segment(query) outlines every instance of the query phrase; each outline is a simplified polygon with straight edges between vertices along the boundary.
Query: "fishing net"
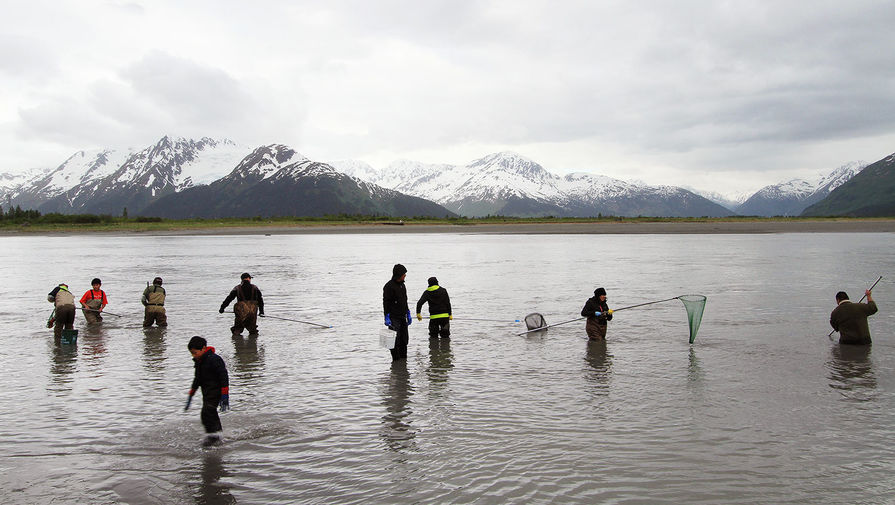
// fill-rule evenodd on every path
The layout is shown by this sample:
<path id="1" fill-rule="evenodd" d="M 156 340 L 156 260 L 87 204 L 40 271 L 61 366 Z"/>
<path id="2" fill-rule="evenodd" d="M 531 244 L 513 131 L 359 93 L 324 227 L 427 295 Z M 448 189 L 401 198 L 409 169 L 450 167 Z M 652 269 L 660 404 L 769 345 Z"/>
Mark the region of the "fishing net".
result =
<path id="1" fill-rule="evenodd" d="M 529 330 L 547 327 L 547 324 L 542 314 L 538 313 L 532 313 L 524 317 L 525 324 Z"/>
<path id="2" fill-rule="evenodd" d="M 689 342 L 693 343 L 701 322 L 707 298 L 702 295 L 683 295 L 678 297 L 677 297 L 684 305 L 687 312 L 689 323 L 690 335 Z"/>

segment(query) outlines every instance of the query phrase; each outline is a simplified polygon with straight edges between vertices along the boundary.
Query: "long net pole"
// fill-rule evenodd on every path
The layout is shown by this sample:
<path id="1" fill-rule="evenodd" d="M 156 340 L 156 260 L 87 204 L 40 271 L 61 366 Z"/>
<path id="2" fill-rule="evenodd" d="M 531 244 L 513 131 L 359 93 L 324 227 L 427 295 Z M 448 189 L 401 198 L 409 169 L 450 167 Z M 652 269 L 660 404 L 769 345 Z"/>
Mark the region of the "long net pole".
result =
<path id="1" fill-rule="evenodd" d="M 295 322 L 311 325 L 323 328 L 332 328 L 332 325 L 326 325 L 305 321 L 275 316 L 270 315 L 266 315 L 262 317 L 277 319 L 286 321 Z"/>
<path id="2" fill-rule="evenodd" d="M 538 331 L 544 330 L 548 328 L 566 324 L 577 321 L 580 321 L 587 318 L 587 316 L 581 317 L 537 328 L 516 334 L 519 336 Z M 678 299 L 681 297 L 674 297 L 672 298 L 633 305 L 616 309 L 612 309 L 613 313 L 619 311 L 637 307 L 660 303 Z"/>

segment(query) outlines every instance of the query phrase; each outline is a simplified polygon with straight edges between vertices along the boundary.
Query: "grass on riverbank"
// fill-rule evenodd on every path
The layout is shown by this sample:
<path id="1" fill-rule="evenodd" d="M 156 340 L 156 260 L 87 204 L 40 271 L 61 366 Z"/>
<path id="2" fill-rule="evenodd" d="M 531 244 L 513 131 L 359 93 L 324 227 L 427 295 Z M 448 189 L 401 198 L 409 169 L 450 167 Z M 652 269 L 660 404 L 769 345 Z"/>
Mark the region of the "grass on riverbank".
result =
<path id="1" fill-rule="evenodd" d="M 10 233 L 87 232 L 158 232 L 238 228 L 352 226 L 401 225 L 459 225 L 464 226 L 514 224 L 587 223 L 633 223 L 739 222 L 778 222 L 782 221 L 805 222 L 853 220 L 871 220 L 875 218 L 853 218 L 833 217 L 823 218 L 734 216 L 719 218 L 612 217 L 568 218 L 544 217 L 520 218 L 500 216 L 491 216 L 479 218 L 434 218 L 426 217 L 396 218 L 381 216 L 366 216 L 348 215 L 313 217 L 298 217 L 191 219 L 132 218 L 108 216 L 79 216 L 54 219 L 48 215 L 31 220 L 15 221 L 8 220 L 0 221 L 0 231 Z"/>

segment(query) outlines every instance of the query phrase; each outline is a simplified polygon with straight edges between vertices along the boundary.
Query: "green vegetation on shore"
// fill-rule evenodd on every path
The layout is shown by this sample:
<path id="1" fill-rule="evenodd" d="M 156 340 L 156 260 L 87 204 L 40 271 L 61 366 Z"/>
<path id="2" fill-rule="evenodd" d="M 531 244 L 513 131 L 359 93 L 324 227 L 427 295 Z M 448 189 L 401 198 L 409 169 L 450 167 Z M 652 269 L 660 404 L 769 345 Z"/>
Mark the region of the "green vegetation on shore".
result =
<path id="1" fill-rule="evenodd" d="M 858 220 L 851 218 L 832 217 L 824 218 L 735 216 L 719 218 L 626 217 L 606 216 L 583 218 L 532 217 L 524 218 L 501 216 L 491 216 L 476 218 L 391 217 L 387 216 L 333 215 L 318 217 L 273 217 L 197 219 L 165 219 L 153 217 L 129 217 L 125 214 L 120 216 L 82 214 L 72 215 L 52 213 L 43 215 L 33 210 L 23 211 L 17 208 L 4 213 L 0 208 L 0 231 L 22 233 L 73 232 L 159 232 L 245 228 L 285 227 L 358 226 L 385 225 L 463 225 L 467 226 L 512 224 L 631 223 L 744 222 L 804 222 Z"/>

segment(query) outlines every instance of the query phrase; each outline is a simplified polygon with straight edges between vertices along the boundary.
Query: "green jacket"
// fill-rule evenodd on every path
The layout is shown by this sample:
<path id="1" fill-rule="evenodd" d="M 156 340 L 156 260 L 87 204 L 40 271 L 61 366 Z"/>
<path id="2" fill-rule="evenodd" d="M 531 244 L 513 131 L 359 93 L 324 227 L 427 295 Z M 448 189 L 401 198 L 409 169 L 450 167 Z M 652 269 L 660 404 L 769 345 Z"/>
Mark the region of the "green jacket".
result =
<path id="1" fill-rule="evenodd" d="M 878 311 L 877 306 L 875 302 L 861 303 L 856 303 L 846 300 L 838 305 L 832 312 L 830 318 L 830 324 L 835 331 L 839 331 L 840 335 L 839 344 L 845 344 L 866 345 L 871 343 L 871 338 L 867 318 Z"/>

